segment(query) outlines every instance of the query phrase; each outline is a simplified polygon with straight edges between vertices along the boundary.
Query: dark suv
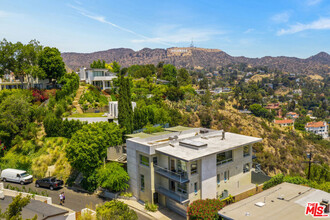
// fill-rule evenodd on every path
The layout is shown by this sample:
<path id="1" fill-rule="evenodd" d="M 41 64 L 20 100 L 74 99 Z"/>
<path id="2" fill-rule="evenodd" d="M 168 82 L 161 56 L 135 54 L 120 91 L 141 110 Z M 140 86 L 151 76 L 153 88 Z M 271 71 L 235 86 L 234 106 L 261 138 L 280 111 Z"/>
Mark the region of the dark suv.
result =
<path id="1" fill-rule="evenodd" d="M 37 188 L 40 187 L 45 187 L 50 189 L 51 190 L 58 188 L 59 188 L 63 185 L 63 181 L 61 180 L 56 179 L 56 177 L 50 177 L 46 178 L 40 179 L 36 181 L 35 185 Z"/>

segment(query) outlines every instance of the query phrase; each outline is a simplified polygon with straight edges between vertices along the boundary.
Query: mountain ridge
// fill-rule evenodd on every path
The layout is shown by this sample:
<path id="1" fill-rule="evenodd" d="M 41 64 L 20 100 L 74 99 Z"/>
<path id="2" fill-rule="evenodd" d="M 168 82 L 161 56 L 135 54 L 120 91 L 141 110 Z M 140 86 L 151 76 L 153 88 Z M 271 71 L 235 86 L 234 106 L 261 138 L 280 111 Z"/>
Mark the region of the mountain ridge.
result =
<path id="1" fill-rule="evenodd" d="M 310 74 L 328 74 L 330 71 L 330 55 L 323 51 L 304 59 L 295 57 L 281 56 L 271 57 L 273 56 L 266 56 L 259 58 L 250 58 L 243 56 L 232 56 L 221 50 L 217 49 L 213 49 L 189 47 L 173 47 L 168 49 L 156 48 L 157 49 L 146 48 L 136 51 L 129 48 L 116 48 L 88 53 L 84 53 L 68 52 L 62 53 L 62 57 L 68 68 L 75 70 L 81 67 L 88 67 L 94 60 L 101 59 L 105 60 L 107 62 L 112 62 L 115 60 L 125 67 L 135 64 L 155 64 L 155 65 L 161 61 L 175 65 L 179 68 L 198 69 L 203 68 L 206 70 L 213 70 L 229 64 L 241 63 L 245 63 L 253 67 L 258 66 L 266 66 L 273 70 L 277 69 L 286 72 Z"/>

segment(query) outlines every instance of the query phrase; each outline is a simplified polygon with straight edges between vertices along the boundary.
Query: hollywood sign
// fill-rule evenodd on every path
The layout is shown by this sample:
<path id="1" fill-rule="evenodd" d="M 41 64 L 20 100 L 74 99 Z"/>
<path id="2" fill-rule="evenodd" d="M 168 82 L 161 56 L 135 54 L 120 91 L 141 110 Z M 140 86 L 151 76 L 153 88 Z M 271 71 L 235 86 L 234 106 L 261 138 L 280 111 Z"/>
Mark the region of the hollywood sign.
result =
<path id="1" fill-rule="evenodd" d="M 188 52 L 188 50 L 186 49 L 173 49 L 170 51 L 174 53 L 179 52 Z"/>

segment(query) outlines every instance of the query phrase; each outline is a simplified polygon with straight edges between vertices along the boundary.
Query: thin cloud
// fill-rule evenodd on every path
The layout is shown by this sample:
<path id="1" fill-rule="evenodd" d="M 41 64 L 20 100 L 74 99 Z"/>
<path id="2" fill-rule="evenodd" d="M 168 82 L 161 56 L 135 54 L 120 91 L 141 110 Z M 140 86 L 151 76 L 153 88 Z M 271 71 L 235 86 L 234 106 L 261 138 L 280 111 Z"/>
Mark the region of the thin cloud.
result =
<path id="1" fill-rule="evenodd" d="M 252 32 L 256 29 L 250 28 L 245 31 L 242 33 L 247 34 Z"/>
<path id="2" fill-rule="evenodd" d="M 299 23 L 295 25 L 290 26 L 290 28 L 286 29 L 282 29 L 276 33 L 279 35 L 292 34 L 307 30 L 325 30 L 330 29 L 330 18 L 320 18 L 320 19 L 311 23 L 307 24 L 303 24 Z"/>
<path id="3" fill-rule="evenodd" d="M 290 13 L 288 12 L 283 12 L 281 13 L 275 14 L 275 15 L 271 17 L 271 20 L 277 23 L 284 23 L 288 22 L 290 17 Z"/>
<path id="4" fill-rule="evenodd" d="M 74 6 L 70 4 L 68 4 L 68 6 L 74 9 L 82 15 L 89 18 L 102 23 L 107 24 L 120 30 L 123 31 L 130 33 L 140 38 L 142 38 L 146 40 L 150 40 L 151 38 L 148 37 L 135 32 L 135 31 L 122 27 L 107 20 L 106 19 L 105 17 L 100 15 L 96 15 L 90 12 L 83 8 Z M 168 42 L 161 41 L 157 41 L 157 43 L 160 43 L 168 46 L 172 46 L 173 45 L 166 43 Z"/>
<path id="5" fill-rule="evenodd" d="M 0 10 L 0 18 L 6 18 L 11 16 L 14 15 L 13 13 L 4 11 L 2 10 Z"/>
<path id="6" fill-rule="evenodd" d="M 322 2 L 322 0 L 307 0 L 307 5 L 309 6 L 316 5 Z"/>

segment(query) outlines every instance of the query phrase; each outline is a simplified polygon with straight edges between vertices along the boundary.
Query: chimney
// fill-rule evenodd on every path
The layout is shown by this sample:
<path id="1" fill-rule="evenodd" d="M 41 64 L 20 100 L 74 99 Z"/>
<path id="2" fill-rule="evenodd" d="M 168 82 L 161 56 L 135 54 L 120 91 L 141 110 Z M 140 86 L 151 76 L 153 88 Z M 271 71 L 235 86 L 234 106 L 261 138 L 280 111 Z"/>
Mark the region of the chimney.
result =
<path id="1" fill-rule="evenodd" d="M 224 140 L 225 138 L 225 131 L 223 129 L 222 134 L 222 139 L 220 140 Z"/>

